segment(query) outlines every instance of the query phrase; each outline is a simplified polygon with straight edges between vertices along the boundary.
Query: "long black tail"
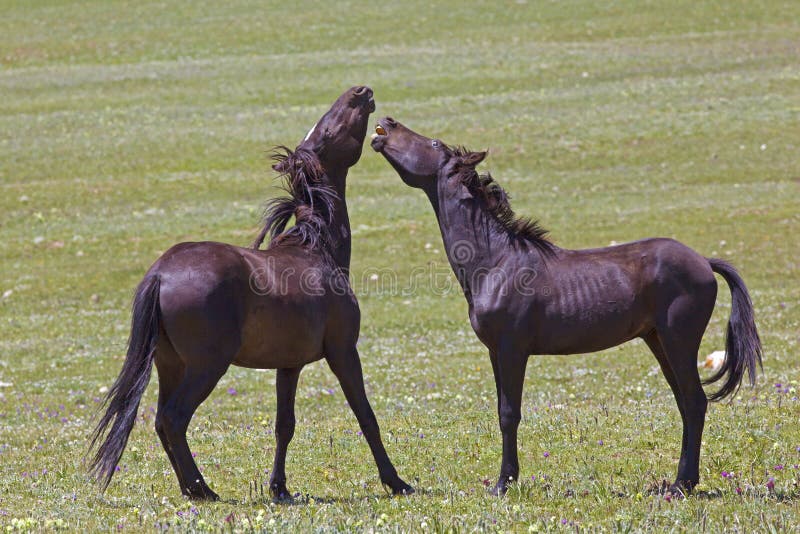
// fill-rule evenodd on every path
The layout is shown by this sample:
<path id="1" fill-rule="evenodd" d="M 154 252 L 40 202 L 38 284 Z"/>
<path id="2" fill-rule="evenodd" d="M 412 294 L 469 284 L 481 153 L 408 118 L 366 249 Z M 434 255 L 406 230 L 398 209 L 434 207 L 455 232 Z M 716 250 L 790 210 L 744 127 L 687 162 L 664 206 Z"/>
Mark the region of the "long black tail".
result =
<path id="1" fill-rule="evenodd" d="M 728 323 L 726 337 L 726 354 L 723 366 L 718 372 L 703 382 L 705 384 L 714 383 L 725 377 L 724 382 L 720 389 L 708 397 L 711 401 L 718 401 L 736 393 L 740 386 L 747 369 L 750 385 L 754 385 L 756 378 L 756 366 L 762 367 L 762 347 L 755 323 L 753 306 L 747 289 L 744 282 L 734 267 L 727 262 L 719 259 L 707 258 L 712 270 L 722 276 L 728 284 L 732 298 L 731 316 Z"/>
<path id="2" fill-rule="evenodd" d="M 97 449 L 90 464 L 90 473 L 101 484 L 103 491 L 109 484 L 126 446 L 129 435 L 134 425 L 140 400 L 150 379 L 154 353 L 158 337 L 160 322 L 159 296 L 160 290 L 160 279 L 156 276 L 146 276 L 137 289 L 132 308 L 132 324 L 126 359 L 119 375 L 105 398 L 105 404 L 109 406 L 93 432 L 89 451 L 93 450 L 97 442 L 104 436 L 102 443 Z"/>

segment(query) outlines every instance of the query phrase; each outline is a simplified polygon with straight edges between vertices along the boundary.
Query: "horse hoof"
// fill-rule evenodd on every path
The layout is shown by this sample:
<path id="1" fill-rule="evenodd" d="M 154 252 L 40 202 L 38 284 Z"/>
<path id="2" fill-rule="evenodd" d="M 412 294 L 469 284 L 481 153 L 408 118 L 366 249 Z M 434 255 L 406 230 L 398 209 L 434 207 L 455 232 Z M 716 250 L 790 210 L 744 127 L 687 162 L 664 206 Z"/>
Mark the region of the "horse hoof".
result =
<path id="1" fill-rule="evenodd" d="M 507 484 L 498 484 L 487 491 L 493 496 L 498 497 L 504 497 L 508 490 Z"/>
<path id="2" fill-rule="evenodd" d="M 285 484 L 273 483 L 270 488 L 270 492 L 272 497 L 273 502 L 278 503 L 290 503 L 294 501 L 292 494 L 288 490 Z"/>
<path id="3" fill-rule="evenodd" d="M 187 488 L 184 494 L 192 500 L 219 501 L 220 497 L 212 490 L 207 486 L 208 485 L 203 484 L 202 485 L 194 488 Z"/>
<path id="4" fill-rule="evenodd" d="M 670 485 L 666 492 L 666 494 L 671 496 L 673 498 L 684 498 L 692 493 L 692 491 L 696 483 L 692 483 L 691 481 L 677 481 Z"/>
<path id="5" fill-rule="evenodd" d="M 410 495 L 415 493 L 415 489 L 401 480 L 400 479 L 399 484 L 392 486 L 392 495 Z"/>

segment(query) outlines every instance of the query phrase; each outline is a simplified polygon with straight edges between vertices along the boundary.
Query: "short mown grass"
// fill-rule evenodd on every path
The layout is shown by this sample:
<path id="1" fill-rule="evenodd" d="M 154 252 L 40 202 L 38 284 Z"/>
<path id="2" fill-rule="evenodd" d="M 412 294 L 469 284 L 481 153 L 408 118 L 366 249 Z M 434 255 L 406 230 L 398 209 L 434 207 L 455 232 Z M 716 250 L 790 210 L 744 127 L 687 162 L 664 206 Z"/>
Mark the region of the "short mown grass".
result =
<path id="1" fill-rule="evenodd" d="M 548 530 L 775 531 L 797 529 L 800 492 L 800 358 L 800 239 L 800 3 L 787 1 L 447 2 L 298 2 L 265 6 L 244 1 L 187 3 L 163 2 L 0 2 L 0 384 L 0 527 L 24 530 L 204 530 L 544 531 Z M 153 429 L 155 387 L 149 387 L 120 469 L 105 495 L 88 480 L 83 457 L 100 399 L 122 366 L 132 290 L 158 255 L 177 241 L 210 239 L 245 245 L 253 240 L 264 201 L 276 193 L 266 154 L 272 144 L 294 145 L 343 89 L 362 82 L 376 90 L 377 116 L 391 115 L 424 134 L 491 152 L 485 166 L 513 196 L 516 211 L 539 218 L 560 246 L 579 248 L 652 236 L 674 237 L 702 252 L 737 264 L 752 292 L 765 353 L 764 372 L 756 389 L 744 388 L 733 402 L 710 407 L 703 442 L 701 485 L 689 499 L 667 501 L 653 490 L 675 476 L 682 425 L 671 394 L 646 346 L 638 341 L 595 355 L 532 357 L 528 366 L 520 439 L 521 481 L 501 500 L 486 494 L 499 469 L 500 443 L 491 370 L 485 350 L 470 329 L 464 300 L 455 289 L 430 207 L 421 192 L 405 187 L 384 160 L 367 148 L 349 177 L 348 199 L 353 229 L 353 275 L 363 314 L 360 349 L 370 397 L 391 457 L 402 475 L 419 490 L 411 498 L 389 498 L 382 491 L 371 456 L 331 372 L 320 362 L 303 371 L 297 401 L 298 426 L 288 459 L 289 488 L 299 494 L 294 505 L 272 505 L 265 492 L 274 449 L 274 373 L 232 368 L 194 418 L 188 441 L 220 503 L 192 503 L 183 498 Z M 723 287 L 699 356 L 722 348 L 731 299 Z M 373 284 L 370 273 L 396 272 L 396 286 Z"/>

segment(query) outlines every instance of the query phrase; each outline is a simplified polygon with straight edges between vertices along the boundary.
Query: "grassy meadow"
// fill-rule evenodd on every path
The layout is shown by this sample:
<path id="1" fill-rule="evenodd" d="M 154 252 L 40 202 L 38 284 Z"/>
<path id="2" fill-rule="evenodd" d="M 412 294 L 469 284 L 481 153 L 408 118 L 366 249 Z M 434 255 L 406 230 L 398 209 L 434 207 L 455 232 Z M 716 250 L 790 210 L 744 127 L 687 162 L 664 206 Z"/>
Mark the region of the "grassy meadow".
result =
<path id="1" fill-rule="evenodd" d="M 9 530 L 444 531 L 780 531 L 800 528 L 800 482 L 800 2 L 785 0 L 635 1 L 336 2 L 0 1 L 0 529 Z M 485 492 L 500 468 L 500 442 L 491 365 L 468 322 L 464 298 L 456 291 L 431 209 L 422 192 L 406 187 L 386 162 L 367 147 L 348 177 L 348 200 L 353 230 L 353 276 L 363 315 L 360 346 L 367 386 L 391 459 L 418 494 L 408 498 L 387 498 L 355 419 L 324 361 L 305 368 L 297 396 L 297 428 L 286 467 L 295 504 L 274 505 L 265 494 L 274 450 L 275 373 L 232 368 L 193 419 L 188 440 L 209 484 L 224 501 L 194 504 L 183 497 L 153 428 L 156 376 L 150 384 L 118 473 L 104 495 L 88 479 L 83 458 L 102 394 L 119 372 L 125 351 L 132 291 L 152 262 L 172 244 L 190 239 L 250 244 L 265 200 L 277 193 L 267 155 L 273 144 L 295 145 L 342 90 L 357 83 L 373 87 L 379 116 L 390 115 L 427 135 L 491 152 L 483 166 L 511 193 L 516 211 L 539 218 L 560 247 L 580 248 L 653 236 L 675 237 L 702 253 L 730 260 L 739 268 L 753 296 L 765 353 L 764 370 L 755 389 L 744 388 L 733 402 L 710 406 L 704 435 L 700 487 L 690 499 L 667 501 L 652 490 L 675 476 L 682 432 L 678 410 L 653 355 L 638 341 L 594 355 L 532 357 L 528 365 L 520 438 L 521 481 L 501 500 Z M 722 348 L 731 297 L 720 279 L 720 297 L 699 357 Z M 373 284 L 370 273 L 392 269 L 396 285 Z"/>

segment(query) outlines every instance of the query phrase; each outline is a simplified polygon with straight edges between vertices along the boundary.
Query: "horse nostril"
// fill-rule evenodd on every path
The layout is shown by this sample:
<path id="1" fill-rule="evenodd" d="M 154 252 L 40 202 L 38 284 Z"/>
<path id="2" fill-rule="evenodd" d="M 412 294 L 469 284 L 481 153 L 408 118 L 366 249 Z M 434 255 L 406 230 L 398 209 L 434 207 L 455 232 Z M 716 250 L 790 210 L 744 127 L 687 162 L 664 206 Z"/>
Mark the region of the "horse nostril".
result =
<path id="1" fill-rule="evenodd" d="M 385 120 L 388 125 L 392 127 L 396 127 L 397 126 L 397 122 L 392 118 L 390 117 L 386 117 Z"/>
<path id="2" fill-rule="evenodd" d="M 365 86 L 360 86 L 356 88 L 355 87 L 354 94 L 358 96 L 359 96 L 363 94 L 367 91 L 367 87 Z"/>

